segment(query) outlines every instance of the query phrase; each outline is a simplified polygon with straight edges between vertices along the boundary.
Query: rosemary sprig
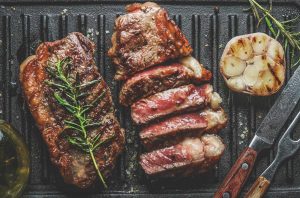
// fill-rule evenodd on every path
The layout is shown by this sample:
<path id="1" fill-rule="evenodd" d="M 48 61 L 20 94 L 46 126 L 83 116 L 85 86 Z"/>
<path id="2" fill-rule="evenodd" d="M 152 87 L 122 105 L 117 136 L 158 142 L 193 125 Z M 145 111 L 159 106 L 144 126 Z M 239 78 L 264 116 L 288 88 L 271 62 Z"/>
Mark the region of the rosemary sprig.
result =
<path id="1" fill-rule="evenodd" d="M 295 32 L 291 30 L 296 26 L 296 22 L 298 22 L 299 16 L 293 19 L 284 21 L 280 21 L 271 14 L 272 8 L 272 0 L 269 0 L 270 7 L 267 9 L 262 6 L 255 0 L 248 0 L 251 6 L 252 11 L 255 17 L 258 21 L 258 26 L 260 25 L 263 20 L 264 20 L 266 24 L 273 36 L 277 39 L 280 37 L 282 37 L 284 44 L 285 51 L 287 51 L 288 43 L 291 47 L 291 67 L 293 67 L 299 64 L 300 62 L 300 58 L 294 61 L 295 53 L 300 52 L 300 32 Z"/>
<path id="2" fill-rule="evenodd" d="M 68 70 L 71 65 L 71 58 L 66 58 L 58 61 L 52 65 L 54 66 L 48 66 L 47 70 L 52 80 L 46 80 L 45 83 L 54 88 L 54 92 L 53 96 L 60 106 L 61 105 L 71 115 L 72 119 L 70 120 L 64 120 L 65 127 L 64 132 L 68 129 L 72 130 L 72 135 L 65 135 L 68 142 L 73 146 L 86 153 L 90 155 L 94 166 L 100 180 L 105 188 L 107 188 L 107 185 L 100 171 L 95 159 L 94 151 L 115 136 L 112 135 L 104 140 L 101 140 L 101 132 L 98 133 L 93 137 L 88 136 L 88 128 L 102 125 L 102 123 L 93 121 L 87 116 L 87 112 L 105 96 L 106 90 L 105 90 L 93 101 L 89 104 L 85 104 L 79 100 L 89 95 L 89 94 L 81 90 L 90 86 L 94 85 L 100 81 L 100 79 L 93 80 L 82 84 L 81 85 L 79 81 L 79 77 L 77 74 L 73 78 L 68 72 Z"/>

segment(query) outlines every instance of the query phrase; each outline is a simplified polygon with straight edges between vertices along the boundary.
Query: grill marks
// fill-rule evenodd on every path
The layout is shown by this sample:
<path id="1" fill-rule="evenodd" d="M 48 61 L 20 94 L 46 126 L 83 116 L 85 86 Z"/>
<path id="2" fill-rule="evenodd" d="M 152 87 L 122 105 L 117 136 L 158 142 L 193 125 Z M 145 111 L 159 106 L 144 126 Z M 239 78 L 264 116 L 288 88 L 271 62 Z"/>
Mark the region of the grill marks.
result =
<path id="1" fill-rule="evenodd" d="M 89 137 L 94 137 L 96 134 L 101 133 L 100 139 L 104 140 L 113 135 L 115 135 L 113 139 L 103 147 L 96 150 L 94 154 L 101 173 L 107 178 L 115 165 L 117 156 L 122 152 L 124 145 L 124 133 L 114 115 L 111 93 L 99 73 L 94 62 L 93 54 L 95 50 L 94 44 L 80 33 L 70 33 L 67 37 L 57 41 L 44 43 L 39 46 L 36 52 L 37 55 L 29 57 L 20 67 L 20 79 L 27 102 L 35 120 L 49 149 L 51 160 L 59 169 L 66 183 L 70 183 L 82 188 L 86 188 L 90 186 L 95 182 L 97 175 L 88 155 L 72 147 L 61 134 L 64 127 L 64 120 L 70 120 L 70 116 L 57 102 L 53 97 L 53 90 L 43 81 L 51 77 L 46 74 L 45 68 L 50 64 L 70 56 L 73 65 L 69 68 L 69 75 L 75 77 L 76 73 L 81 84 L 94 80 L 100 80 L 95 85 L 84 88 L 82 91 L 88 92 L 88 96 L 82 97 L 80 103 L 89 104 L 102 94 L 104 93 L 103 97 L 88 114 L 89 118 L 95 121 L 101 121 L 101 126 L 97 127 L 91 127 L 88 133 Z"/>

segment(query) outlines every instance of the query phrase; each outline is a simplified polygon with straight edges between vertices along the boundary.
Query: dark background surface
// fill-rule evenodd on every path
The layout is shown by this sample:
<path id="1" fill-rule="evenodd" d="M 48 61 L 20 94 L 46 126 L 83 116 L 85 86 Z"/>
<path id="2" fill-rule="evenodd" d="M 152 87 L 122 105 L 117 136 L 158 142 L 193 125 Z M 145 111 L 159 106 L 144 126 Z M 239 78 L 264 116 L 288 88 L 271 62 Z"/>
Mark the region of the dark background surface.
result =
<path id="1" fill-rule="evenodd" d="M 29 184 L 24 197 L 85 197 L 102 196 L 126 197 L 136 196 L 151 197 L 212 197 L 213 193 L 227 173 L 241 151 L 250 141 L 255 131 L 275 100 L 277 95 L 266 97 L 253 97 L 241 94 L 235 94 L 226 87 L 218 71 L 218 62 L 225 46 L 232 36 L 259 31 L 269 33 L 266 27 L 262 25 L 257 29 L 254 17 L 249 13 L 242 10 L 248 8 L 248 1 L 228 0 L 230 1 L 202 0 L 196 1 L 190 0 L 158 1 L 160 5 L 168 10 L 170 15 L 182 29 L 184 33 L 192 44 L 194 50 L 193 55 L 209 69 L 213 72 L 213 78 L 211 82 L 223 99 L 223 105 L 230 118 L 228 125 L 220 134 L 227 146 L 225 153 L 217 167 L 206 174 L 187 179 L 154 181 L 146 178 L 138 163 L 138 156 L 143 150 L 139 143 L 138 134 L 139 129 L 131 124 L 130 114 L 129 110 L 119 105 L 117 101 L 119 89 L 121 84 L 113 81 L 114 68 L 106 54 L 110 46 L 110 40 L 113 30 L 114 21 L 117 16 L 124 13 L 124 6 L 132 1 L 90 0 L 86 1 L 80 0 L 65 1 L 61 0 L 25 0 L 21 1 L 13 0 L 0 1 L 0 118 L 10 122 L 24 137 L 31 152 L 31 172 Z M 18 66 L 29 55 L 33 54 L 38 44 L 43 41 L 50 41 L 62 38 L 72 31 L 79 31 L 89 36 L 97 45 L 95 58 L 101 72 L 111 89 L 121 125 L 126 129 L 126 150 L 120 158 L 112 176 L 109 180 L 109 190 L 103 190 L 99 186 L 84 192 L 64 184 L 57 170 L 50 163 L 47 150 L 24 102 L 18 80 Z M 299 154 L 281 166 L 266 197 L 300 197 L 300 158 Z M 299 13 L 299 1 L 275 0 L 273 10 L 274 15 L 283 20 Z M 248 189 L 250 185 L 267 166 L 274 157 L 276 148 L 262 153 L 244 191 Z M 292 75 L 292 69 L 287 69 L 287 79 Z M 287 61 L 288 65 L 290 60 L 288 55 Z"/>

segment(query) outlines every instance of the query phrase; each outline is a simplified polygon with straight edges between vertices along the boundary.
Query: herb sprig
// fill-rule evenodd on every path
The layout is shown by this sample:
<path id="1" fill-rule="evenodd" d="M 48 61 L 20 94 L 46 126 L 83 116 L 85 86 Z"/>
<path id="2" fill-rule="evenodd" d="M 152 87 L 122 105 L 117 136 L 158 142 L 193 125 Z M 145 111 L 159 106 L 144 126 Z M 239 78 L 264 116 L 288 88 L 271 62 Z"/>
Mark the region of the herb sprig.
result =
<path id="1" fill-rule="evenodd" d="M 80 84 L 79 76 L 77 72 L 74 78 L 69 74 L 68 70 L 72 62 L 70 58 L 64 58 L 66 59 L 59 60 L 52 66 L 47 66 L 47 71 L 52 79 L 44 81 L 55 90 L 53 96 L 60 106 L 61 105 L 71 116 L 71 120 L 64 120 L 65 127 L 64 130 L 65 131 L 69 129 L 72 130 L 72 134 L 66 134 L 65 136 L 68 142 L 72 145 L 85 153 L 89 154 L 100 180 L 105 188 L 107 188 L 107 185 L 100 171 L 95 159 L 94 152 L 99 147 L 103 144 L 110 140 L 113 136 L 108 137 L 104 140 L 101 140 L 101 134 L 103 133 L 99 132 L 93 137 L 88 136 L 88 132 L 90 127 L 102 126 L 102 122 L 95 122 L 87 116 L 87 112 L 93 107 L 105 96 L 106 90 L 103 90 L 101 94 L 94 100 L 89 104 L 85 104 L 80 100 L 90 94 L 82 91 L 84 89 L 96 84 L 96 83 L 100 82 L 100 79 L 93 80 L 85 83 Z"/>
<path id="2" fill-rule="evenodd" d="M 298 22 L 299 16 L 293 19 L 288 20 L 284 21 L 281 21 L 276 18 L 271 14 L 272 8 L 272 0 L 269 0 L 269 9 L 267 9 L 262 6 L 255 0 L 248 0 L 251 6 L 251 9 L 255 17 L 258 21 L 258 26 L 260 25 L 262 21 L 266 21 L 265 22 L 268 28 L 276 40 L 280 37 L 283 38 L 285 51 L 287 51 L 288 43 L 291 47 L 291 67 L 293 67 L 299 64 L 300 62 L 300 58 L 295 60 L 295 53 L 300 52 L 300 32 L 296 32 L 292 31 L 293 27 L 294 29 L 297 22 Z"/>

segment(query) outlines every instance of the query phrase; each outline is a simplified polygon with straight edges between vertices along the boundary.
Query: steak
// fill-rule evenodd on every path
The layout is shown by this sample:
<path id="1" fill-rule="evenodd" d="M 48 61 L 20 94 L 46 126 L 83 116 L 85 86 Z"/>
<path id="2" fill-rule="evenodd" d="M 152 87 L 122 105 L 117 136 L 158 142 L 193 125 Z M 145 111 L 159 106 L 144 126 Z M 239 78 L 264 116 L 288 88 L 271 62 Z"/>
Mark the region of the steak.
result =
<path id="1" fill-rule="evenodd" d="M 194 82 L 195 83 L 200 83 L 204 81 L 209 81 L 211 78 L 211 72 L 205 69 L 196 59 L 191 57 L 187 58 L 183 58 L 178 62 L 184 62 L 182 63 L 173 63 L 169 65 L 160 65 L 141 72 L 136 74 L 125 82 L 120 92 L 119 99 L 120 103 L 126 106 L 130 106 L 139 99 L 143 98 L 168 89 L 174 88 Z"/>
<path id="2" fill-rule="evenodd" d="M 189 176 L 198 173 L 204 172 L 212 166 L 216 164 L 225 150 L 225 146 L 219 136 L 210 134 L 207 134 L 199 138 L 187 138 L 182 141 L 176 145 L 169 147 L 153 151 L 149 153 L 142 154 L 140 157 L 140 164 L 147 175 L 151 176 L 160 176 L 164 177 L 183 176 Z"/>
<path id="3" fill-rule="evenodd" d="M 227 120 L 226 114 L 222 108 L 215 110 L 209 108 L 202 111 L 198 112 L 189 113 L 175 116 L 154 124 L 148 126 L 143 129 L 142 130 L 139 135 L 142 142 L 145 147 L 149 150 L 177 144 L 179 142 L 187 136 L 195 136 L 200 137 L 204 133 L 216 133 L 220 130 L 226 126 Z"/>
<path id="4" fill-rule="evenodd" d="M 185 85 L 177 88 L 171 89 L 161 92 L 140 100 L 135 103 L 131 107 L 131 116 L 133 120 L 136 124 L 145 124 L 155 119 L 164 117 L 171 114 L 199 109 L 207 106 L 212 103 L 214 108 L 219 106 L 219 100 L 216 102 L 215 98 L 219 99 L 220 98 L 217 93 L 213 93 L 213 89 L 211 85 L 207 84 L 198 87 L 192 84 L 188 85 Z M 216 106 L 215 103 L 218 103 Z"/>
<path id="5" fill-rule="evenodd" d="M 125 80 L 137 72 L 154 65 L 159 64 L 171 59 L 191 55 L 192 49 L 186 38 L 174 22 L 169 17 L 165 9 L 162 8 L 154 3 L 148 2 L 143 4 L 135 3 L 127 6 L 126 9 L 127 13 L 119 17 L 115 20 L 115 31 L 113 34 L 111 39 L 112 45 L 108 53 L 116 67 L 116 71 L 115 80 Z"/>
<path id="6" fill-rule="evenodd" d="M 90 93 L 86 96 L 82 95 L 79 102 L 83 104 L 90 104 L 94 101 L 97 101 L 93 107 L 86 114 L 89 119 L 95 121 L 101 121 L 98 126 L 91 126 L 87 134 L 89 138 L 94 138 L 97 134 L 101 134 L 100 141 L 104 141 L 111 137 L 109 141 L 103 146 L 98 147 L 94 152 L 96 162 L 103 176 L 108 177 L 115 166 L 117 158 L 124 148 L 124 131 L 120 126 L 115 116 L 111 94 L 109 89 L 99 73 L 93 57 L 95 49 L 95 45 L 87 38 L 80 33 L 75 32 L 60 40 L 42 43 L 36 50 L 36 54 L 27 58 L 20 66 L 20 79 L 24 94 L 30 110 L 42 135 L 42 136 L 48 147 L 51 161 L 57 166 L 65 182 L 82 188 L 86 188 L 90 186 L 95 182 L 97 175 L 95 168 L 89 155 L 86 153 L 70 144 L 64 136 L 66 132 L 72 136 L 74 133 L 74 129 L 67 129 L 64 121 L 69 119 L 70 113 L 56 101 L 53 94 L 59 91 L 50 86 L 47 82 L 54 80 L 52 76 L 48 74 L 47 69 L 50 69 L 53 64 L 60 60 L 67 58 L 72 60 L 72 64 L 67 68 L 70 76 L 75 80 L 84 83 L 95 81 L 97 83 L 82 88 L 83 92 Z M 101 100 L 96 100 L 100 95 L 103 96 Z"/>

